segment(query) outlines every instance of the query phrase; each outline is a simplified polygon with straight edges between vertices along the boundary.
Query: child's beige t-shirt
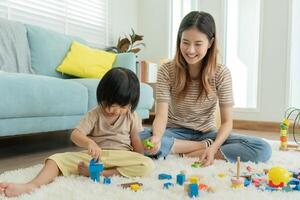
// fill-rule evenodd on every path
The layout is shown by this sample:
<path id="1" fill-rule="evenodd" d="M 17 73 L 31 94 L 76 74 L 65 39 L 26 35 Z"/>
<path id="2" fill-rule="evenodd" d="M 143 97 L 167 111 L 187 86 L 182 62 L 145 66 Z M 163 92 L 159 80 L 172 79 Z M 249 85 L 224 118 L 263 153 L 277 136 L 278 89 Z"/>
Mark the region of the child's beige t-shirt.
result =
<path id="1" fill-rule="evenodd" d="M 86 114 L 79 123 L 76 127 L 79 131 L 86 135 L 97 143 L 101 149 L 122 150 L 128 150 L 132 151 L 133 149 L 131 144 L 130 135 L 132 134 L 141 132 L 143 130 L 141 120 L 138 116 L 136 112 L 131 113 L 130 111 L 125 114 L 120 115 L 120 116 L 113 125 L 109 123 L 103 113 L 103 111 L 99 105 Z"/>

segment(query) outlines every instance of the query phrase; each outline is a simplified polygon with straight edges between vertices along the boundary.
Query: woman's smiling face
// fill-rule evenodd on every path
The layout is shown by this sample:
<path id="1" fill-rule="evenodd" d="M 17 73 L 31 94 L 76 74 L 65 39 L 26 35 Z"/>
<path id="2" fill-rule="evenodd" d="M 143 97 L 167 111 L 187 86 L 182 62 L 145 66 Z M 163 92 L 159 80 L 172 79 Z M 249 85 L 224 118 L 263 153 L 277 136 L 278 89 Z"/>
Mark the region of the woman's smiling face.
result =
<path id="1" fill-rule="evenodd" d="M 189 65 L 195 65 L 200 64 L 202 60 L 205 56 L 207 52 L 211 45 L 211 43 L 208 38 L 207 35 L 199 31 L 197 28 L 193 27 L 182 32 L 182 35 L 180 43 L 180 50 L 185 60 L 188 64 Z"/>

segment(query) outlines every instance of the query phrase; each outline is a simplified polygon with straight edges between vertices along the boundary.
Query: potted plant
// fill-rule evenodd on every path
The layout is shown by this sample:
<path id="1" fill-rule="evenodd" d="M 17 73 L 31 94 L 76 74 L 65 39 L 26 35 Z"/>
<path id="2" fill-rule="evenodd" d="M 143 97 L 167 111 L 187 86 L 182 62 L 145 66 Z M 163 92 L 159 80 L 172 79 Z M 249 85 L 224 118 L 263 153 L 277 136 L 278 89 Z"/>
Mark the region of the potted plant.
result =
<path id="1" fill-rule="evenodd" d="M 136 54 L 141 50 L 141 47 L 145 47 L 145 43 L 141 42 L 143 39 L 143 35 L 139 35 L 135 33 L 135 31 L 131 28 L 132 33 L 127 36 L 126 37 L 126 34 L 124 38 L 119 38 L 118 41 L 117 46 L 110 47 L 106 50 L 109 51 L 117 53 L 132 52 Z"/>

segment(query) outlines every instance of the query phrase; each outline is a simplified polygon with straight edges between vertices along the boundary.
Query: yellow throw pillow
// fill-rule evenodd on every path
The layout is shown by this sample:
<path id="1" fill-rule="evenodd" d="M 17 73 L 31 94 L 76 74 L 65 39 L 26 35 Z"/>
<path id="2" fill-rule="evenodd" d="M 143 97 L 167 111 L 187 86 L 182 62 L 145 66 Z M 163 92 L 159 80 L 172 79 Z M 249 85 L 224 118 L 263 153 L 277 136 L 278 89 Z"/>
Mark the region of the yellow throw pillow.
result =
<path id="1" fill-rule="evenodd" d="M 116 54 L 91 48 L 85 45 L 81 44 L 77 42 L 73 42 L 70 50 L 67 55 L 64 59 L 60 66 L 58 66 L 56 70 L 62 73 L 78 77 L 85 78 L 102 78 L 106 72 L 112 68 L 112 65 L 116 58 Z"/>

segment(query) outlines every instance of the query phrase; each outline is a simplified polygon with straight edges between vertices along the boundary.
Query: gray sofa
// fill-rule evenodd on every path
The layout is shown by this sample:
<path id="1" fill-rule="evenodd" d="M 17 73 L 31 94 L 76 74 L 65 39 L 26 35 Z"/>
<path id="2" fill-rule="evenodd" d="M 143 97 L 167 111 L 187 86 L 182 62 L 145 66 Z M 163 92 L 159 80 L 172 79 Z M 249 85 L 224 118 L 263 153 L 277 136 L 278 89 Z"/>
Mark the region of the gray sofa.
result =
<path id="1" fill-rule="evenodd" d="M 33 133 L 72 129 L 86 112 L 97 104 L 96 99 L 96 88 L 99 82 L 99 79 L 92 79 L 74 78 L 62 75 L 55 70 L 67 53 L 73 40 L 84 43 L 84 41 L 78 38 L 74 38 L 35 26 L 22 24 L 2 19 L 0 19 L 0 116 L 0 137 Z M 153 92 L 151 86 L 141 83 L 141 96 L 137 111 L 141 118 L 147 118 L 153 103 Z M 135 55 L 131 53 L 118 54 L 112 67 L 125 67 L 135 71 L 136 61 Z"/>

